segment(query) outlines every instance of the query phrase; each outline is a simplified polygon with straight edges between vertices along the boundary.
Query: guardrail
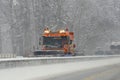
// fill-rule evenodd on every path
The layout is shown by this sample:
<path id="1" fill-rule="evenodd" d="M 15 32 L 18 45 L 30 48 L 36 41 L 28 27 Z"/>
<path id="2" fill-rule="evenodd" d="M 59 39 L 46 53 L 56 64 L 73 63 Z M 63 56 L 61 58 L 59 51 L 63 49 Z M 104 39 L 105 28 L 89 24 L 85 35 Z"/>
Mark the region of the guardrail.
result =
<path id="1" fill-rule="evenodd" d="M 40 65 L 55 64 L 61 63 L 74 62 L 85 61 L 89 60 L 93 60 L 104 59 L 109 58 L 120 57 L 120 55 L 104 56 L 105 55 L 101 56 L 82 56 L 68 57 L 41 57 L 27 58 L 12 58 L 8 59 L 10 58 L 6 59 L 0 59 L 0 69 L 7 68 L 13 68 L 17 67 L 30 66 Z"/>
<path id="2" fill-rule="evenodd" d="M 15 58 L 16 56 L 16 54 L 0 54 L 0 58 Z"/>

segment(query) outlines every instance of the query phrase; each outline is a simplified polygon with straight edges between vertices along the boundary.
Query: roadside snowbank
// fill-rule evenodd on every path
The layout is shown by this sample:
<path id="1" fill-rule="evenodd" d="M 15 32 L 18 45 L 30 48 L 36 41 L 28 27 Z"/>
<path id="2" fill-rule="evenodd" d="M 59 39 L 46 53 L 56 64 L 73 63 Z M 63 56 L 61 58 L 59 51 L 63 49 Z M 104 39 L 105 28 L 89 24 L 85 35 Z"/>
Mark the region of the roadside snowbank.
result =
<path id="1" fill-rule="evenodd" d="M 0 70 L 0 80 L 36 80 L 38 78 L 41 80 L 51 77 L 63 74 L 74 72 L 80 70 L 82 70 L 94 68 L 108 65 L 119 64 L 120 62 L 120 58 L 112 58 L 110 59 L 111 58 L 107 59 L 100 60 L 86 61 L 82 62 L 66 63 L 56 64 L 46 65 L 30 67 L 12 68 L 14 69 L 4 69 Z"/>

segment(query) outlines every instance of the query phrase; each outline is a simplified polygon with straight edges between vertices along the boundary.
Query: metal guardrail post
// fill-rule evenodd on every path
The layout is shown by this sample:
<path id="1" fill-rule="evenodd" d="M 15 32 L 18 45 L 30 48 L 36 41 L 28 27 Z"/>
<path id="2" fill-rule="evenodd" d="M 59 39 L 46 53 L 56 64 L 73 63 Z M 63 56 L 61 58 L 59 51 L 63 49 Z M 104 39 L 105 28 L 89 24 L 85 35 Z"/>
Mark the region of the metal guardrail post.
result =
<path id="1" fill-rule="evenodd" d="M 15 58 L 16 56 L 16 54 L 0 54 L 0 58 Z"/>

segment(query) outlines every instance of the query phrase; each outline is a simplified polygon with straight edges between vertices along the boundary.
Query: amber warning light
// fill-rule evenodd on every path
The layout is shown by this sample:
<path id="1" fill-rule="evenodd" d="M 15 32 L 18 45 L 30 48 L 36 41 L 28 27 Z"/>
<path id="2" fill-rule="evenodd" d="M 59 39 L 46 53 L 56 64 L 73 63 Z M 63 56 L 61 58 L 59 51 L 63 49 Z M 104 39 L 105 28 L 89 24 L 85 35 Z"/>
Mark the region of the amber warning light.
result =
<path id="1" fill-rule="evenodd" d="M 49 30 L 45 30 L 44 33 L 50 33 L 50 31 Z"/>
<path id="2" fill-rule="evenodd" d="M 65 30 L 60 30 L 59 33 L 65 33 Z"/>
<path id="3" fill-rule="evenodd" d="M 45 28 L 44 31 L 44 33 L 50 33 L 50 30 L 47 28 Z"/>

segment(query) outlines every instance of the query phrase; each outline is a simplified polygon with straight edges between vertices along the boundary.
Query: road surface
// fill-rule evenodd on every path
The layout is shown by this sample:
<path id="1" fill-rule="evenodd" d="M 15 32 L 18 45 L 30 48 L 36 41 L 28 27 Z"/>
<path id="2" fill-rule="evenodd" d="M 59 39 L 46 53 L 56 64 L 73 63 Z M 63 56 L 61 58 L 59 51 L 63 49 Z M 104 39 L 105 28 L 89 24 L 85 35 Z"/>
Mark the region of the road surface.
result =
<path id="1" fill-rule="evenodd" d="M 81 71 L 76 72 L 65 75 L 63 75 L 55 77 L 48 79 L 45 80 L 120 80 L 120 64 L 117 64 L 115 65 L 106 66 L 102 67 L 93 69 Z"/>
<path id="2" fill-rule="evenodd" d="M 119 57 L 117 58 L 110 58 L 98 60 L 79 61 L 67 63 L 56 64 L 44 65 L 33 66 L 19 67 L 14 68 L 2 69 L 0 71 L 0 80 L 96 80 L 94 79 L 101 80 L 108 80 L 106 79 L 100 79 L 103 78 L 107 78 L 108 75 L 108 78 L 115 78 L 110 80 L 118 80 L 116 79 L 120 80 L 120 78 L 118 74 L 120 73 L 120 59 Z M 59 76 L 55 78 L 52 78 L 56 76 Z M 103 67 L 103 66 L 107 66 L 108 67 Z M 60 75 L 64 75 L 65 76 L 60 76 Z M 100 67 L 102 68 L 97 68 Z M 70 75 L 65 75 L 68 74 Z M 113 66 L 110 66 L 111 65 Z M 71 73 L 73 74 L 70 74 Z"/>

